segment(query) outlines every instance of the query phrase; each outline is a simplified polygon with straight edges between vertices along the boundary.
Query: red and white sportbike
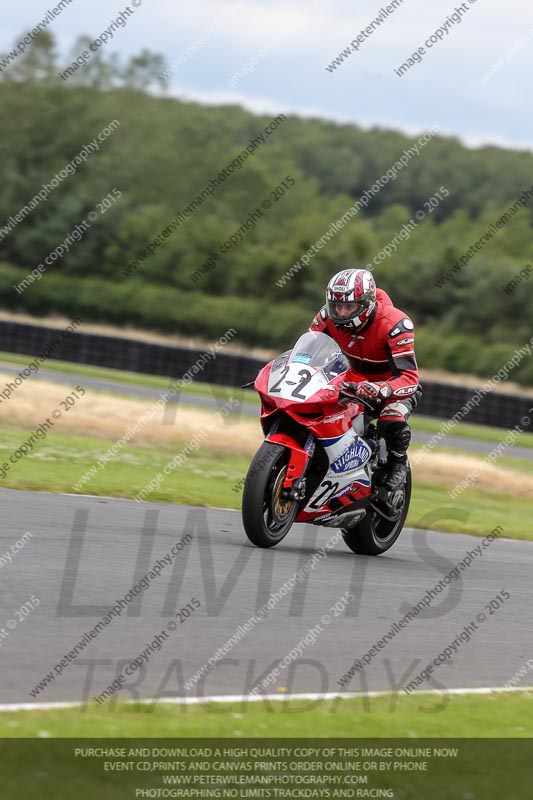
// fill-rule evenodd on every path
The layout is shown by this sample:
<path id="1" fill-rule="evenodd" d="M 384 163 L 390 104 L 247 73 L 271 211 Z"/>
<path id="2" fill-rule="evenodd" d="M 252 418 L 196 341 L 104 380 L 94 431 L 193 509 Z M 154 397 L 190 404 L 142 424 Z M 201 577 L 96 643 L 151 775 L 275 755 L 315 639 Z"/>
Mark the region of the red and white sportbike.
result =
<path id="1" fill-rule="evenodd" d="M 248 470 L 244 488 L 242 510 L 244 527 L 249 540 L 259 547 L 272 547 L 282 540 L 295 522 L 306 522 L 341 529 L 345 543 L 354 553 L 378 555 L 388 550 L 400 535 L 407 515 L 411 493 L 411 472 L 401 490 L 390 492 L 378 484 L 379 472 L 385 466 L 386 450 L 369 412 L 359 399 L 339 404 L 339 391 L 350 365 L 332 338 L 320 332 L 306 332 L 296 343 L 293 349 L 282 354 L 263 368 L 253 383 L 262 400 L 261 423 L 265 437 Z"/>

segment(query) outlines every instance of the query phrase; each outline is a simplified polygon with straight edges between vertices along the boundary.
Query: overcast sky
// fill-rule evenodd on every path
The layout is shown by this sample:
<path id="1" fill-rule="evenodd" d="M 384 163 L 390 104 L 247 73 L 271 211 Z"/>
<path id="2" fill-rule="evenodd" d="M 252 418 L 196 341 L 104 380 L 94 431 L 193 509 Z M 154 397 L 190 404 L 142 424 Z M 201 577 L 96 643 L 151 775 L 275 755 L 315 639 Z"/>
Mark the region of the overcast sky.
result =
<path id="1" fill-rule="evenodd" d="M 438 124 L 444 133 L 456 135 L 469 144 L 492 143 L 533 149 L 531 87 L 533 43 L 533 3 L 529 0 L 463 0 L 404 0 L 360 46 L 332 73 L 325 68 L 387 5 L 387 0 L 193 0 L 128 0 L 135 12 L 105 48 L 128 56 L 145 48 L 162 53 L 175 68 L 170 77 L 172 94 L 209 103 L 239 103 L 251 110 L 263 112 L 287 111 L 357 123 L 366 127 L 376 125 L 415 132 Z M 127 5 L 117 0 L 74 0 L 51 25 L 63 53 L 68 51 L 79 34 L 100 35 Z M 5 52 L 19 34 L 34 27 L 56 3 L 52 0 L 26 0 L 3 4 L 0 49 Z M 460 23 L 449 26 L 442 39 L 424 53 L 422 60 L 400 77 L 393 72 L 437 30 L 461 4 L 466 7 Z M 264 47 L 273 48 L 260 59 L 253 71 L 230 86 L 229 79 Z M 182 64 L 175 64 L 199 36 L 206 42 Z M 509 61 L 485 84 L 480 79 L 504 57 Z"/>

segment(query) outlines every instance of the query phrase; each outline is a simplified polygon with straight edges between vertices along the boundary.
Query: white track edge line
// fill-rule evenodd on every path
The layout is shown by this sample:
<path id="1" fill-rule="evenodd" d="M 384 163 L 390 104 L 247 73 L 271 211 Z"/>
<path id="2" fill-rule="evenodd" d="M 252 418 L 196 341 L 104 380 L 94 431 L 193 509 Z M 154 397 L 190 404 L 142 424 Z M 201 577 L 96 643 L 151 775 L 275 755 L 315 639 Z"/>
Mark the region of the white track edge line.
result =
<path id="1" fill-rule="evenodd" d="M 343 693 L 331 692 L 322 694 L 318 693 L 303 693 L 282 695 L 278 694 L 258 696 L 248 695 L 217 695 L 202 697 L 176 697 L 153 699 L 125 700 L 126 704 L 154 704 L 197 705 L 209 703 L 224 703 L 257 702 L 265 701 L 276 702 L 299 700 L 321 700 L 371 698 L 391 696 L 395 694 L 389 690 L 349 693 Z M 416 690 L 404 696 L 431 695 L 445 696 L 456 695 L 485 695 L 494 693 L 523 692 L 533 691 L 533 686 L 521 687 L 489 687 L 455 688 L 444 691 L 436 690 Z M 14 703 L 0 704 L 0 712 L 47 710 L 70 708 L 85 708 L 89 705 L 80 701 L 66 701 L 62 702 L 32 703 Z"/>

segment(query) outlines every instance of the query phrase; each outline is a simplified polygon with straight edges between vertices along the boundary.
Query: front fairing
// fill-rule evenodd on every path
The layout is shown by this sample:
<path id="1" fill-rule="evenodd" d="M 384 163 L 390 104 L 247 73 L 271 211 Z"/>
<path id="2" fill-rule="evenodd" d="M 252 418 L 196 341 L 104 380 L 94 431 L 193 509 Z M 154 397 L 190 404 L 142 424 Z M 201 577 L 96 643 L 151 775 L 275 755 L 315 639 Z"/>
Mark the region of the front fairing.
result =
<path id="1" fill-rule="evenodd" d="M 320 332 L 308 331 L 299 338 L 292 350 L 283 353 L 263 368 L 255 381 L 255 387 L 267 406 L 274 406 L 281 409 L 300 406 L 307 411 L 309 405 L 320 405 L 335 402 L 338 395 L 338 380 L 349 368 L 348 362 L 336 343 L 332 338 Z"/>
<path id="2" fill-rule="evenodd" d="M 319 332 L 306 332 L 297 342 L 292 350 L 283 353 L 263 368 L 255 381 L 255 387 L 262 399 L 262 413 L 261 418 L 264 430 L 266 420 L 277 412 L 283 411 L 303 426 L 316 428 L 320 423 L 321 417 L 326 426 L 338 421 L 335 433 L 346 431 L 350 424 L 345 406 L 338 405 L 339 390 L 349 367 L 348 362 L 336 343 L 331 337 Z M 351 404 L 351 418 L 363 408 L 357 404 Z M 316 433 L 327 436 L 332 429 L 327 428 Z M 349 379 L 358 379 L 352 371 Z M 352 406 L 357 405 L 357 412 Z"/>
<path id="3" fill-rule="evenodd" d="M 320 473 L 309 479 L 311 489 L 295 521 L 317 521 L 348 508 L 366 503 L 371 495 L 370 465 L 373 449 L 362 437 L 364 429 L 363 407 L 359 403 L 338 404 L 339 391 L 349 369 L 348 362 L 334 341 L 323 333 L 309 332 L 301 336 L 292 350 L 283 353 L 263 368 L 256 379 L 255 387 L 262 399 L 261 423 L 267 439 L 288 448 L 291 454 L 284 488 L 290 490 L 307 470 L 315 445 L 319 445 L 322 452 Z M 355 381 L 364 379 L 350 370 L 349 380 Z"/>

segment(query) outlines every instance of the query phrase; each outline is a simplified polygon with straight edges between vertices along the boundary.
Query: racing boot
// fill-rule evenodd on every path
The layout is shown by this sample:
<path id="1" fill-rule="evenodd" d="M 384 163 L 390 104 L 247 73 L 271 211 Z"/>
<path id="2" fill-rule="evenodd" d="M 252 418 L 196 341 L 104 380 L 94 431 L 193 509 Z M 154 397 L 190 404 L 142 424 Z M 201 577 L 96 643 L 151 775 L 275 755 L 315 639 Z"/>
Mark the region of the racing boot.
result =
<path id="1" fill-rule="evenodd" d="M 382 427 L 382 432 L 387 448 L 387 463 L 383 474 L 380 479 L 380 484 L 390 491 L 394 491 L 400 489 L 405 483 L 408 471 L 408 466 L 407 451 L 411 438 L 411 431 L 409 425 L 403 422 L 387 422 Z"/>
<path id="2" fill-rule="evenodd" d="M 395 453 L 389 453 L 388 456 L 386 468 L 382 485 L 390 491 L 394 491 L 403 487 L 406 480 L 408 471 L 407 460 L 407 455 L 399 456 Z"/>

